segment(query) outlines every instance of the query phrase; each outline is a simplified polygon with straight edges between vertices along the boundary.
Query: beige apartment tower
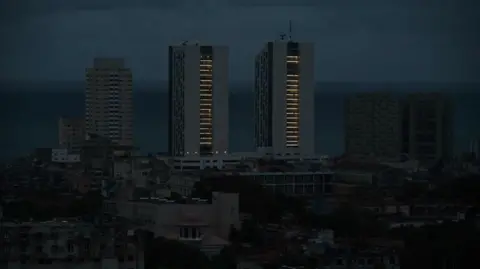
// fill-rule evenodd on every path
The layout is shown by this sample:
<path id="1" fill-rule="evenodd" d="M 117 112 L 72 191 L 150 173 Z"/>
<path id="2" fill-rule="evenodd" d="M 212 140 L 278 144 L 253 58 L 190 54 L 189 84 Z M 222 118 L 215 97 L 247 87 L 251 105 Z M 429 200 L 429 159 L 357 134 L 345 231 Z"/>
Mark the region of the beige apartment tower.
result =
<path id="1" fill-rule="evenodd" d="M 85 138 L 85 123 L 83 118 L 69 118 L 61 117 L 58 122 L 59 134 L 59 145 L 61 148 L 65 148 L 71 151 L 78 151 L 81 147 Z"/>
<path id="2" fill-rule="evenodd" d="M 85 125 L 86 132 L 90 134 L 96 134 L 109 139 L 113 142 L 126 146 L 133 146 L 133 119 L 132 84 L 132 73 L 130 69 L 126 67 L 123 59 L 115 58 L 96 58 L 92 67 L 86 69 L 86 80 Z"/>
<path id="3" fill-rule="evenodd" d="M 396 98 L 387 93 L 362 93 L 350 96 L 346 99 L 345 106 L 345 151 L 347 155 L 354 156 L 399 157 L 401 153 L 402 121 L 402 111 L 400 101 Z"/>

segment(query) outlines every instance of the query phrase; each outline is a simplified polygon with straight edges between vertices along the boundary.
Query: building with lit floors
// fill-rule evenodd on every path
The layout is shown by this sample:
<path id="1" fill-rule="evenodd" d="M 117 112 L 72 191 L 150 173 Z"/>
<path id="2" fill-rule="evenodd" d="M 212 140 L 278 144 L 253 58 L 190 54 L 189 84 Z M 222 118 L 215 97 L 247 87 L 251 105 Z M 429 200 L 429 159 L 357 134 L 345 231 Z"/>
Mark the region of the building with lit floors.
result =
<path id="1" fill-rule="evenodd" d="M 403 152 L 407 153 L 412 158 L 424 162 L 428 162 L 437 161 L 441 159 L 446 161 L 453 157 L 453 104 L 447 97 L 439 93 L 425 93 L 423 94 L 412 94 L 408 96 L 404 106 L 403 125 L 402 127 L 403 131 Z"/>
<path id="2" fill-rule="evenodd" d="M 223 46 L 204 46 L 196 44 L 185 44 L 169 47 L 169 154 L 173 156 L 226 154 L 228 150 L 229 125 L 228 58 L 228 48 Z"/>
<path id="3" fill-rule="evenodd" d="M 86 77 L 87 85 L 85 94 L 85 122 L 86 132 L 92 134 L 96 134 L 109 139 L 114 143 L 126 146 L 133 146 L 133 112 L 132 89 L 132 73 L 130 69 L 126 67 L 123 59 L 107 58 L 95 58 L 93 67 L 86 69 Z"/>
<path id="4" fill-rule="evenodd" d="M 255 62 L 254 112 L 255 120 L 255 147 L 260 148 L 268 148 L 274 154 L 292 154 L 313 155 L 315 147 L 314 121 L 314 53 L 313 44 L 288 41 L 283 41 L 268 42 L 256 57 Z"/>
<path id="5" fill-rule="evenodd" d="M 346 99 L 345 106 L 345 141 L 346 153 L 351 156 L 398 157 L 401 153 L 401 128 L 402 112 L 400 100 L 388 93 L 376 92 L 374 93 L 363 93 L 350 96 Z"/>

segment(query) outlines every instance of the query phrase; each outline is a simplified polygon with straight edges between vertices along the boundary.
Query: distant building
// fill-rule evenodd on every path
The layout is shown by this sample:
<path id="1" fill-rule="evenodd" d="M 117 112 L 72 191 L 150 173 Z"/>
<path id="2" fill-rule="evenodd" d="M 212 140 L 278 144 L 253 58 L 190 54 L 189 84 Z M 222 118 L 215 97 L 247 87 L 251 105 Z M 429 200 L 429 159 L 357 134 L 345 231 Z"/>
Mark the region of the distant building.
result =
<path id="1" fill-rule="evenodd" d="M 192 155 L 170 158 L 164 158 L 164 160 L 172 166 L 173 170 L 180 171 L 190 171 L 210 169 L 219 170 L 229 170 L 236 169 L 240 166 L 248 165 L 248 163 L 255 162 L 261 159 L 284 161 L 297 166 L 305 165 L 310 163 L 319 164 L 323 162 L 323 156 L 307 155 L 288 155 L 278 154 L 274 155 L 261 152 L 244 152 L 242 153 L 221 154 L 210 156 L 196 156 Z"/>
<path id="2" fill-rule="evenodd" d="M 113 167 L 113 173 L 115 181 L 119 182 L 123 181 L 130 180 L 135 187 L 145 187 L 143 188 L 151 187 L 156 184 L 166 183 L 170 175 L 170 168 L 163 160 L 159 160 L 153 157 L 148 157 L 136 156 L 134 157 L 118 157 L 114 158 Z"/>
<path id="3" fill-rule="evenodd" d="M 85 113 L 85 122 L 86 132 L 100 135 L 109 139 L 113 142 L 122 145 L 129 146 L 133 145 L 133 117 L 132 84 L 132 73 L 130 69 L 125 66 L 123 59 L 104 58 L 95 58 L 93 67 L 86 69 L 86 79 L 87 83 L 85 101 L 86 108 Z"/>
<path id="4" fill-rule="evenodd" d="M 480 159 L 480 139 L 475 139 L 470 142 L 470 146 L 469 153 L 471 153 L 474 157 L 477 161 L 478 160 Z"/>
<path id="5" fill-rule="evenodd" d="M 169 47 L 169 155 L 174 156 L 226 154 L 228 150 L 229 125 L 228 58 L 228 48 L 223 46 L 203 46 L 186 44 Z"/>
<path id="6" fill-rule="evenodd" d="M 133 231 L 125 230 L 119 225 L 112 223 L 103 223 L 100 227 L 93 224 L 67 220 L 58 220 L 60 221 L 20 223 L 16 222 L 3 222 L 1 228 L 2 235 L 0 239 L 2 248 L 0 255 L 0 260 L 7 262 L 3 268 L 42 269 L 53 269 L 76 268 L 95 269 L 99 268 L 112 269 L 125 268 L 144 269 L 144 256 L 139 239 Z"/>
<path id="7" fill-rule="evenodd" d="M 196 183 L 200 181 L 200 176 L 192 173 L 193 174 L 185 173 L 175 173 L 170 176 L 170 177 L 166 184 L 171 191 L 180 194 L 180 195 L 190 197 L 194 189 Z"/>
<path id="8" fill-rule="evenodd" d="M 401 127 L 402 113 L 400 101 L 387 93 L 363 93 L 348 97 L 345 104 L 345 147 L 346 154 L 351 155 L 386 157 L 395 157 L 400 156 L 401 150 L 401 140 L 402 132 Z"/>
<path id="9" fill-rule="evenodd" d="M 59 132 L 59 146 L 67 149 L 71 151 L 79 151 L 85 138 L 85 123 L 83 118 L 69 118 L 61 117 L 58 124 Z"/>
<path id="10" fill-rule="evenodd" d="M 449 160 L 453 155 L 453 104 L 447 97 L 439 93 L 429 93 L 427 94 L 413 94 L 409 95 L 405 103 L 404 109 L 403 126 L 403 151 L 408 154 L 411 158 L 426 162 L 434 161 L 442 159 Z"/>
<path id="11" fill-rule="evenodd" d="M 268 42 L 256 57 L 255 62 L 254 112 L 255 134 L 255 147 L 260 148 L 271 148 L 273 154 L 313 154 L 315 147 L 315 137 L 314 132 L 315 126 L 314 113 L 314 52 L 312 43 L 305 43 L 277 41 L 275 42 Z"/>
<path id="12" fill-rule="evenodd" d="M 249 179 L 259 184 L 275 193 L 282 193 L 289 196 L 313 196 L 319 194 L 332 194 L 332 185 L 335 177 L 333 172 L 326 171 L 324 172 L 251 172 L 229 173 L 225 174 L 229 180 L 236 180 Z"/>
<path id="13" fill-rule="evenodd" d="M 52 149 L 51 155 L 52 153 L 51 161 L 55 163 L 80 163 L 81 159 L 79 154 L 74 154 L 70 153 L 67 149 Z"/>

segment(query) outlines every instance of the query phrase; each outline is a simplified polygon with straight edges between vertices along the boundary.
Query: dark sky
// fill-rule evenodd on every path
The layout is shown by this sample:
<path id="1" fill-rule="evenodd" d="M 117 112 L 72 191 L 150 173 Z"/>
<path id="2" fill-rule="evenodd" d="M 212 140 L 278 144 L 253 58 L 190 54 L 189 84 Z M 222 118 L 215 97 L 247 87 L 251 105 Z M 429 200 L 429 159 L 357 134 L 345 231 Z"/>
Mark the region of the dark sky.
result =
<path id="1" fill-rule="evenodd" d="M 316 81 L 387 81 L 394 82 L 417 81 L 448 82 L 480 82 L 480 0 L 164 0 L 0 0 L 0 79 L 41 81 L 60 80 L 83 80 L 84 68 L 91 64 L 93 56 L 116 56 L 125 57 L 132 68 L 136 81 L 155 81 L 166 80 L 167 70 L 167 46 L 186 40 L 196 40 L 200 43 L 226 45 L 230 46 L 231 81 L 250 81 L 253 77 L 253 57 L 265 42 L 276 39 L 281 32 L 288 31 L 288 21 L 293 20 L 293 39 L 315 43 Z"/>

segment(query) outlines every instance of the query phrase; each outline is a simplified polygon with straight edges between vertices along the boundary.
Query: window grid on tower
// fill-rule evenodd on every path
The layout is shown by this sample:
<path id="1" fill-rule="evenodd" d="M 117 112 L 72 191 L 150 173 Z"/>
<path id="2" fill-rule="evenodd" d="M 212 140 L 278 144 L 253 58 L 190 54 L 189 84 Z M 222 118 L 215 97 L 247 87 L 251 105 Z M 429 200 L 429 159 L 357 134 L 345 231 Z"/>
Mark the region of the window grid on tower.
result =
<path id="1" fill-rule="evenodd" d="M 212 132 L 213 122 L 212 111 L 213 101 L 212 97 L 213 91 L 213 63 L 211 55 L 201 55 L 200 58 L 200 108 L 199 114 L 200 116 L 200 144 L 201 148 L 209 149 L 211 152 L 212 144 Z"/>
<path id="2" fill-rule="evenodd" d="M 287 53 L 286 60 L 287 69 L 286 80 L 286 101 L 285 120 L 286 118 L 285 131 L 286 147 L 299 147 L 300 142 L 299 139 L 300 134 L 299 130 L 300 120 L 300 97 L 299 70 L 298 66 L 300 62 L 300 56 Z"/>

